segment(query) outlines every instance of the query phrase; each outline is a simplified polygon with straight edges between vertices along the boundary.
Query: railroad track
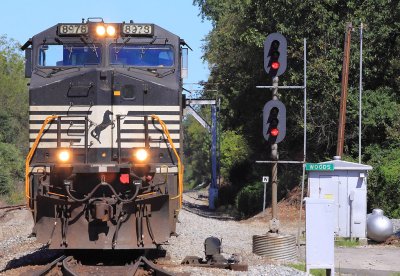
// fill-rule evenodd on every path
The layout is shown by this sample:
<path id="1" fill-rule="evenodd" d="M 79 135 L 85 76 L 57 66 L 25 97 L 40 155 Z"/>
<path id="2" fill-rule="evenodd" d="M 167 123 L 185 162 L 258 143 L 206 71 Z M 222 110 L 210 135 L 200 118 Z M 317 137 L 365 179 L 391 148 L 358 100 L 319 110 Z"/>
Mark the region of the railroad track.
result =
<path id="1" fill-rule="evenodd" d="M 0 207 L 0 211 L 4 210 L 5 211 L 9 211 L 19 209 L 25 209 L 26 207 L 26 205 L 25 204 L 22 204 L 18 205 L 11 205 Z"/>
<path id="2" fill-rule="evenodd" d="M 201 205 L 193 203 L 183 200 L 182 209 L 200 216 L 202 217 L 215 219 L 220 220 L 235 220 L 235 218 L 234 217 L 224 213 L 216 212 L 211 210 L 205 205 Z"/>
<path id="3" fill-rule="evenodd" d="M 193 196 L 188 193 L 184 193 L 185 197 L 188 197 L 198 201 L 204 202 L 208 202 L 208 196 L 206 196 L 202 194 L 196 195 L 198 196 Z"/>
<path id="4" fill-rule="evenodd" d="M 120 260 L 118 258 L 118 253 L 114 253 L 112 259 L 105 260 L 105 256 L 98 257 L 93 253 L 82 258 L 83 254 L 73 255 L 63 255 L 57 258 L 43 267 L 31 270 L 26 273 L 20 274 L 24 276 L 32 275 L 36 276 L 53 275 L 66 275 L 70 276 L 95 275 L 103 275 L 107 276 L 112 275 L 124 275 L 145 276 L 149 276 L 153 275 L 158 276 L 173 276 L 174 274 L 166 271 L 144 256 L 140 256 L 136 259 L 132 259 L 128 262 L 126 259 Z"/>
<path id="5" fill-rule="evenodd" d="M 11 205 L 0 207 L 0 218 L 3 218 L 8 212 L 16 210 L 26 209 L 26 205 L 25 204 L 22 204 L 18 205 Z"/>

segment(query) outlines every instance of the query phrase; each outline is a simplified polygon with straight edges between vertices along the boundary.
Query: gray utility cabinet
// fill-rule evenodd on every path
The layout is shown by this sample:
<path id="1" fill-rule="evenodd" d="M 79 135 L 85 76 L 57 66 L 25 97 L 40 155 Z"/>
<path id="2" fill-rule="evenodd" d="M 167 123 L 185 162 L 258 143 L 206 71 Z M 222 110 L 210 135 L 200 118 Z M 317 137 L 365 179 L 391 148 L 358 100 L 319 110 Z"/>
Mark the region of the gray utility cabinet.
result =
<path id="1" fill-rule="evenodd" d="M 373 168 L 367 165 L 343 161 L 338 157 L 334 157 L 334 160 L 318 164 L 333 164 L 335 168 L 331 171 L 308 171 L 308 189 L 310 198 L 330 199 L 334 201 L 334 231 L 337 236 L 341 237 L 362 238 L 366 238 L 367 193 L 367 172 Z"/>
<path id="2" fill-rule="evenodd" d="M 306 267 L 307 273 L 310 273 L 310 269 L 324 268 L 331 272 L 326 275 L 334 275 L 334 226 L 333 222 L 334 208 L 334 201 L 332 200 L 315 198 L 305 198 L 306 212 Z"/>

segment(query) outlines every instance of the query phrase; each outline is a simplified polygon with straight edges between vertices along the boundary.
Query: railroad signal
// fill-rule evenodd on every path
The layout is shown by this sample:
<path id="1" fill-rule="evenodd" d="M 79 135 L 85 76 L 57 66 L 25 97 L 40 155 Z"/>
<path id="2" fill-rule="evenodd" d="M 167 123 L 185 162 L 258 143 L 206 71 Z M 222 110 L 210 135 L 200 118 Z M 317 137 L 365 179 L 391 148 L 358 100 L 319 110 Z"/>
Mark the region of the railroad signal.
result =
<path id="1" fill-rule="evenodd" d="M 271 100 L 265 104 L 263 111 L 263 135 L 265 139 L 272 144 L 281 142 L 285 138 L 286 132 L 286 107 L 281 101 L 277 100 Z"/>
<path id="2" fill-rule="evenodd" d="M 266 72 L 272 77 L 277 77 L 281 75 L 286 71 L 287 63 L 287 40 L 282 34 L 278 33 L 269 34 L 264 42 L 264 67 Z"/>

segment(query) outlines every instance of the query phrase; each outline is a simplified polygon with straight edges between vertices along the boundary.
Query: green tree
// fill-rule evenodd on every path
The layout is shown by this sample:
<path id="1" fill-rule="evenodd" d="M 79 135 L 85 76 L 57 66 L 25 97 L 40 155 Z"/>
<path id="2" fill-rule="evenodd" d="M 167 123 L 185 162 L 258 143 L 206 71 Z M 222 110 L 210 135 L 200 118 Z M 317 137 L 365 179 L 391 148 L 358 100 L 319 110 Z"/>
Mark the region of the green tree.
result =
<path id="1" fill-rule="evenodd" d="M 11 193 L 15 189 L 15 185 L 18 180 L 22 179 L 24 170 L 23 169 L 23 159 L 22 155 L 18 149 L 13 145 L 4 143 L 0 143 L 0 167 L 2 168 L 0 171 L 0 195 L 7 195 Z"/>
<path id="2" fill-rule="evenodd" d="M 388 150 L 383 150 L 375 144 L 367 148 L 367 154 L 371 156 L 370 162 L 374 169 L 372 171 L 369 175 L 368 182 L 368 206 L 370 211 L 375 208 L 384 209 L 387 216 L 396 218 L 400 218 L 400 204 L 399 200 L 400 196 L 400 150 L 399 148 Z"/>
<path id="3" fill-rule="evenodd" d="M 27 81 L 24 76 L 24 60 L 19 49 L 19 44 L 15 41 L 4 36 L 0 36 L 0 96 L 2 100 L 0 102 L 0 142 L 9 143 L 14 145 L 23 152 L 27 153 L 28 143 L 28 100 Z"/>
<path id="4" fill-rule="evenodd" d="M 239 134 L 231 130 L 229 130 L 222 133 L 221 138 L 221 148 L 220 146 L 221 156 L 220 160 L 221 166 L 221 176 L 225 179 L 229 179 L 229 172 L 237 165 L 247 160 L 250 154 L 250 149 L 243 135 Z"/>
<path id="5" fill-rule="evenodd" d="M 192 116 L 188 116 L 184 121 L 183 125 L 184 127 L 184 145 L 185 185 L 191 188 L 203 183 L 207 183 L 211 180 L 210 171 L 210 149 L 211 141 L 210 136 L 207 130 L 195 120 Z"/>
<path id="6" fill-rule="evenodd" d="M 18 190 L 17 184 L 23 177 L 23 171 L 24 157 L 27 152 L 28 146 L 28 103 L 27 82 L 24 76 L 24 60 L 22 56 L 17 42 L 4 36 L 0 36 L 0 97 L 1 99 L 0 104 L 0 194 L 8 196 Z"/>
<path id="7" fill-rule="evenodd" d="M 268 34 L 278 31 L 288 38 L 288 69 L 279 79 L 279 84 L 298 85 L 303 84 L 303 38 L 307 39 L 308 142 L 308 161 L 315 162 L 332 158 L 336 151 L 337 128 L 340 94 L 344 39 L 346 22 L 352 22 L 353 26 L 350 62 L 348 114 L 346 123 L 345 154 L 355 158 L 358 154 L 358 92 L 359 69 L 358 27 L 361 22 L 368 23 L 364 32 L 364 105 L 363 146 L 378 145 L 380 150 L 392 148 L 400 143 L 399 131 L 400 119 L 398 106 L 400 98 L 398 93 L 400 82 L 398 75 L 400 67 L 400 38 L 398 30 L 400 26 L 400 3 L 396 1 L 372 0 L 363 1 L 349 0 L 296 1 L 234 0 L 193 0 L 194 4 L 199 6 L 201 15 L 212 21 L 213 29 L 205 39 L 204 58 L 210 64 L 211 74 L 209 80 L 209 86 L 217 84 L 222 97 L 221 118 L 223 131 L 240 131 L 252 151 L 251 161 L 269 159 L 268 147 L 262 137 L 262 107 L 272 96 L 270 91 L 255 89 L 256 85 L 271 85 L 271 79 L 263 70 L 263 42 Z M 285 91 L 279 96 L 287 108 L 287 137 L 279 145 L 280 159 L 302 160 L 303 96 L 299 91 Z M 365 154 L 363 158 L 364 162 L 369 162 L 369 155 Z"/>

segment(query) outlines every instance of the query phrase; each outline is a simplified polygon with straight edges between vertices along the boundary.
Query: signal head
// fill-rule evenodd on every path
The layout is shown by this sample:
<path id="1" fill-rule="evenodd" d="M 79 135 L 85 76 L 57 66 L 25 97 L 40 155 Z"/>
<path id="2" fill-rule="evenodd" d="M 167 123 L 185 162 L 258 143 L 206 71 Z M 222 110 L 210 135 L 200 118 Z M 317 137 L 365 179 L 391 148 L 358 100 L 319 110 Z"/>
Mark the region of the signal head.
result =
<path id="1" fill-rule="evenodd" d="M 265 104 L 263 111 L 263 136 L 268 142 L 272 144 L 281 142 L 284 138 L 286 134 L 286 110 L 285 106 L 281 101 L 277 100 L 271 100 Z"/>
<path id="2" fill-rule="evenodd" d="M 287 63 L 287 42 L 285 37 L 279 33 L 273 33 L 268 35 L 264 43 L 264 67 L 266 72 L 272 77 L 277 77 L 281 75 L 286 71 Z"/>

